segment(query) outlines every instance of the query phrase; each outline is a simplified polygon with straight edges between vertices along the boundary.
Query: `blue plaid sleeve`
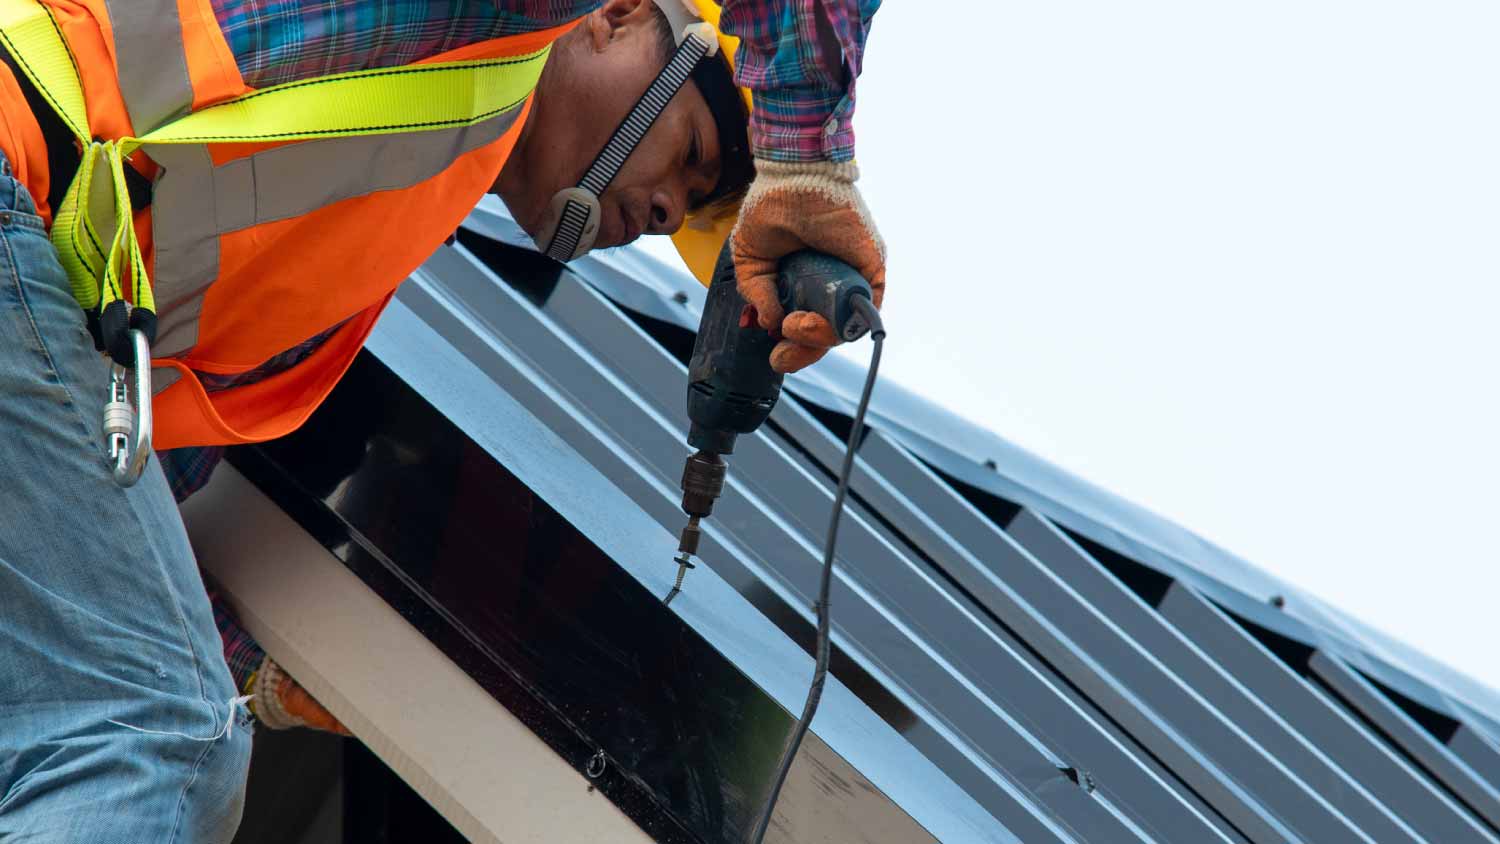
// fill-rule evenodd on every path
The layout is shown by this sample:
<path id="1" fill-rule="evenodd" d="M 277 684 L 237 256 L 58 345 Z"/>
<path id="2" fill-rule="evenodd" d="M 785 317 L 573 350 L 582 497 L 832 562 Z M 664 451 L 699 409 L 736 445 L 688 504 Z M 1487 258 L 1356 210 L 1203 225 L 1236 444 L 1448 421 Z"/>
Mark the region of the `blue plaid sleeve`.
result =
<path id="1" fill-rule="evenodd" d="M 348 0 L 211 0 L 215 15 L 246 84 L 256 88 L 341 72 L 403 65 L 484 40 L 545 29 L 572 21 L 600 5 L 596 0 Z"/>
<path id="2" fill-rule="evenodd" d="M 736 81 L 753 92 L 755 107 L 751 122 L 751 141 L 757 157 L 780 161 L 852 160 L 855 142 L 852 121 L 855 105 L 855 82 L 861 71 L 864 46 L 880 0 L 724 0 L 721 25 L 725 33 L 742 38 L 736 61 Z"/>

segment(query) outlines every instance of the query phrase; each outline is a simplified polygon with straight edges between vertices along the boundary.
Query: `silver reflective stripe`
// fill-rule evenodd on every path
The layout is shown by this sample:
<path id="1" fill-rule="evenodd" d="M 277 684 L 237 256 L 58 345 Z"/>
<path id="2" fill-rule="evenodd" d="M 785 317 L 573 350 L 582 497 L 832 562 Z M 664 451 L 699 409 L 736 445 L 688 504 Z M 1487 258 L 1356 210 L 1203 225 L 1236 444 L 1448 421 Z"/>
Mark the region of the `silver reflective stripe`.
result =
<path id="1" fill-rule="evenodd" d="M 425 132 L 322 139 L 276 147 L 214 168 L 205 145 L 146 145 L 145 152 L 165 168 L 153 193 L 154 291 L 157 299 L 159 326 L 155 351 L 161 356 L 180 355 L 196 345 L 204 292 L 219 276 L 218 236 L 253 226 L 300 216 L 339 201 L 380 191 L 409 188 L 441 173 L 461 155 L 492 143 L 515 125 L 522 106 L 473 126 Z"/>
<path id="2" fill-rule="evenodd" d="M 163 168 L 153 190 L 152 221 L 154 251 L 153 290 L 157 301 L 158 331 L 153 351 L 159 358 L 181 354 L 196 344 L 198 319 L 202 305 L 202 294 L 218 275 L 219 253 L 216 223 L 216 197 L 213 162 L 205 145 L 161 145 L 148 147 L 146 153 Z"/>
<path id="3" fill-rule="evenodd" d="M 218 213 L 218 234 L 303 215 L 333 203 L 379 191 L 408 188 L 439 174 L 461 155 L 497 140 L 514 125 L 520 113 L 519 107 L 473 126 L 426 132 L 325 139 L 272 148 L 228 163 L 214 171 Z"/>
<path id="4" fill-rule="evenodd" d="M 193 100 L 193 92 L 187 64 L 176 0 L 106 0 L 105 4 L 113 32 L 120 87 L 136 136 L 144 135 L 189 110 Z"/>

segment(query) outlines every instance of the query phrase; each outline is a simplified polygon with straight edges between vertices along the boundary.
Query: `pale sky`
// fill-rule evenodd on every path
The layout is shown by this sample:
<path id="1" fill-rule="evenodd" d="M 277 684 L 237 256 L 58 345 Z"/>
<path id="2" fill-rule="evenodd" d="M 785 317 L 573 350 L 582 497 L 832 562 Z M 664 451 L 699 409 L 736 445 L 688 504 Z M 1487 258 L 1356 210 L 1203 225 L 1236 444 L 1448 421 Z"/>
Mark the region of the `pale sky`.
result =
<path id="1" fill-rule="evenodd" d="M 1417 2 L 1082 0 L 1040 3 L 888 0 L 874 20 L 856 118 L 863 190 L 890 245 L 885 375 L 1075 473 L 1180 524 L 1473 677 L 1500 689 L 1500 549 L 1500 399 L 1495 395 L 1500 303 L 1500 5 L 1490 0 L 1425 0 Z"/>

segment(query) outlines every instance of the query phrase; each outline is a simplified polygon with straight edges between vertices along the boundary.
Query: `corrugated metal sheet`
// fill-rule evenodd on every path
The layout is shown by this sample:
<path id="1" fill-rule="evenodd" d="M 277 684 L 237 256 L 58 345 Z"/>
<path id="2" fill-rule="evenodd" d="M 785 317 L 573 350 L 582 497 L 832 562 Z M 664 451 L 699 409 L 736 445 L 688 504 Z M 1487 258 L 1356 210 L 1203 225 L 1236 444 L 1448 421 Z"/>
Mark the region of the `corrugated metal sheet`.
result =
<path id="1" fill-rule="evenodd" d="M 897 387 L 885 384 L 873 405 L 840 541 L 835 603 L 835 676 L 1007 831 L 1029 844 L 1078 842 L 1500 844 L 1500 695 L 1402 646 L 1168 522 L 1088 485 Z M 418 319 L 443 337 L 667 530 L 680 528 L 677 482 L 685 453 L 684 365 L 704 294 L 693 281 L 628 248 L 561 267 L 507 245 L 517 234 L 498 206 L 481 205 L 456 244 L 437 253 L 398 294 L 397 319 Z M 831 501 L 832 476 L 861 372 L 846 361 L 832 361 L 788 382 L 789 393 L 763 431 L 743 440 L 703 547 L 704 562 L 793 640 L 810 644 L 816 564 Z"/>

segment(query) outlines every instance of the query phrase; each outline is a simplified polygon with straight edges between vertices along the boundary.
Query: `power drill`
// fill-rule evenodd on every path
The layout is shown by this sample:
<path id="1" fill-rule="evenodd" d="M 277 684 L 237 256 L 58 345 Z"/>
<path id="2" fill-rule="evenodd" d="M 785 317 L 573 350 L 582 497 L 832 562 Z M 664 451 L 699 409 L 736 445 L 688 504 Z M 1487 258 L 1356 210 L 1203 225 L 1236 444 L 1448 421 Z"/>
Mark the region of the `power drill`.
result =
<path id="1" fill-rule="evenodd" d="M 696 452 L 687 458 L 681 483 L 683 491 L 682 508 L 690 518 L 680 537 L 677 582 L 667 600 L 679 593 L 685 571 L 690 568 L 701 538 L 700 521 L 711 514 L 715 500 L 722 494 L 727 468 L 723 455 L 732 454 L 738 435 L 752 433 L 769 417 L 780 395 L 783 375 L 772 371 L 768 357 L 780 338 L 761 328 L 754 308 L 738 293 L 733 263 L 727 242 L 716 264 L 689 367 L 687 407 L 691 423 L 687 442 Z M 776 281 L 784 312 L 811 311 L 826 317 L 843 341 L 860 340 L 878 320 L 869 284 L 853 267 L 826 254 L 808 250 L 791 254 L 782 260 Z"/>

